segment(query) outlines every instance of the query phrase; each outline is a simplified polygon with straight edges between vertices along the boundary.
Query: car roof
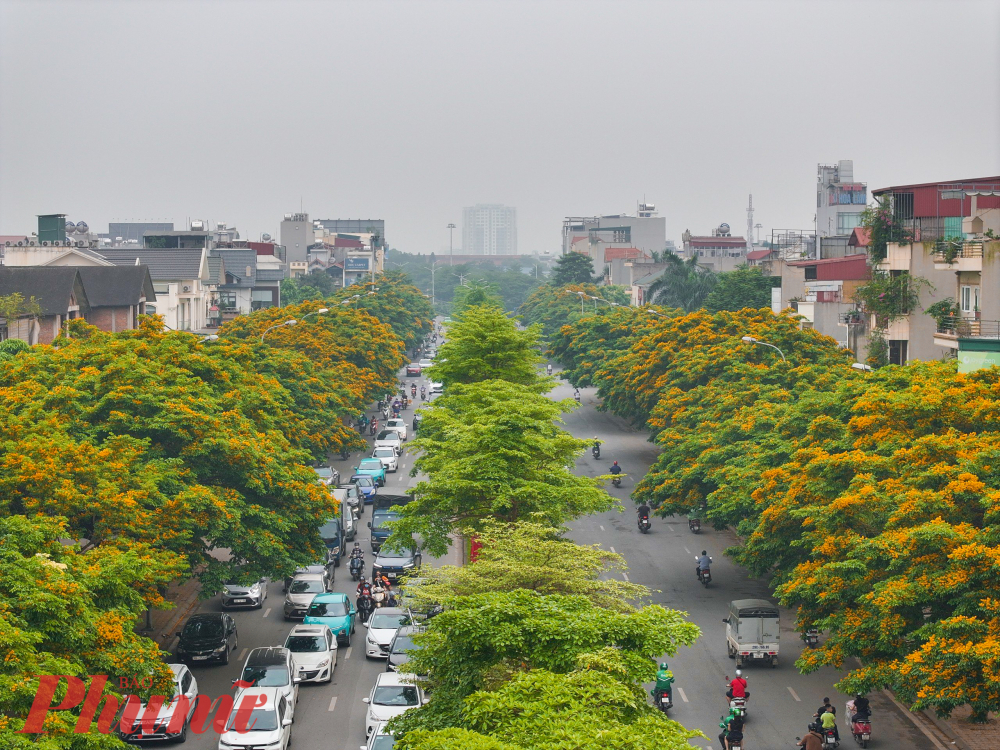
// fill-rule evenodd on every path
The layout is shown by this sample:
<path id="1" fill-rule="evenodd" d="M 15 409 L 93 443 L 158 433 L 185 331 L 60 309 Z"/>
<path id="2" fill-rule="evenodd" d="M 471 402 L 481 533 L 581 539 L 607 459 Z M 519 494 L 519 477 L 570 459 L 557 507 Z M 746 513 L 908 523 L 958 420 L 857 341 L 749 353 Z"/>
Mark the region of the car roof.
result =
<path id="1" fill-rule="evenodd" d="M 289 633 L 289 636 L 293 635 L 300 636 L 305 636 L 309 635 L 318 636 L 325 635 L 324 631 L 329 630 L 329 628 L 325 625 L 296 624 Z"/>
<path id="2" fill-rule="evenodd" d="M 240 693 L 241 696 L 257 696 L 261 695 L 266 696 L 269 700 L 265 701 L 260 708 L 264 710 L 273 710 L 277 704 L 278 698 L 281 697 L 280 691 L 282 687 L 264 687 L 252 686 L 254 687 L 244 688 Z M 238 701 L 232 708 L 233 711 L 237 710 L 240 705 Z"/>
<path id="3" fill-rule="evenodd" d="M 176 663 L 172 663 L 167 665 L 172 671 L 176 679 L 183 670 L 186 669 L 185 665 Z"/>
<path id="4" fill-rule="evenodd" d="M 396 607 L 384 607 L 376 610 L 375 614 L 401 615 L 405 615 L 406 613 L 403 609 Z"/>
<path id="5" fill-rule="evenodd" d="M 313 603 L 327 601 L 347 601 L 348 598 L 346 594 L 335 592 L 327 592 L 325 593 L 318 594 L 313 598 Z"/>
<path id="6" fill-rule="evenodd" d="M 367 458 L 362 458 L 359 464 L 360 467 L 360 465 L 366 463 L 364 462 L 373 463 L 373 459 L 369 457 L 365 457 Z M 381 467 L 381 463 L 379 461 L 378 466 Z"/>
<path id="7" fill-rule="evenodd" d="M 376 451 L 393 451 L 393 450 L 391 446 L 377 446 L 373 449 Z M 395 453 L 393 452 L 392 455 L 395 456 Z"/>
<path id="8" fill-rule="evenodd" d="M 293 577 L 292 581 L 299 580 L 309 580 L 323 582 L 326 576 L 322 573 L 314 572 L 297 572 Z"/>
<path id="9" fill-rule="evenodd" d="M 198 621 L 223 620 L 225 616 L 225 613 L 219 612 L 209 612 L 207 613 L 197 613 L 188 618 L 187 622 Z"/>
<path id="10" fill-rule="evenodd" d="M 287 661 L 289 652 L 283 647 L 257 647 L 252 650 L 247 659 L 247 664 L 253 663 L 255 665 L 284 665 Z"/>
<path id="11" fill-rule="evenodd" d="M 376 680 L 376 687 L 381 686 L 411 686 L 415 684 L 413 676 L 408 674 L 395 672 L 380 672 Z"/>
<path id="12" fill-rule="evenodd" d="M 400 423 L 404 424 L 405 427 L 405 420 L 404 420 L 400 418 L 392 418 L 387 421 L 387 424 Z"/>
<path id="13" fill-rule="evenodd" d="M 382 430 L 377 437 L 377 440 L 387 439 L 387 438 L 398 435 L 394 431 L 388 430 Z"/>

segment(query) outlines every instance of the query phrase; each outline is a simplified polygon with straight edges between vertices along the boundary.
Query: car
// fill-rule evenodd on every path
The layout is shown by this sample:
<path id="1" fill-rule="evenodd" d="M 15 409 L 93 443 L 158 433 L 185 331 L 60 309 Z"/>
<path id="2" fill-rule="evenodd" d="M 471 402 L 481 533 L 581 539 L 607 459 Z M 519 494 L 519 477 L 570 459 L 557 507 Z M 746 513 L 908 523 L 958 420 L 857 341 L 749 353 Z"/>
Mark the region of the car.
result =
<path id="1" fill-rule="evenodd" d="M 302 624 L 294 627 L 286 638 L 284 646 L 291 653 L 293 663 L 302 682 L 331 682 L 337 662 L 338 648 L 335 638 L 328 627 L 321 625 L 308 625 Z"/>
<path id="2" fill-rule="evenodd" d="M 324 579 L 325 588 L 328 592 L 331 588 L 335 577 L 332 569 L 326 561 L 322 561 L 314 564 L 299 568 L 295 572 L 294 576 L 289 576 L 284 579 L 284 584 L 283 591 L 287 592 L 289 586 L 296 576 L 303 574 L 310 574 L 321 575 Z"/>
<path id="3" fill-rule="evenodd" d="M 388 722 L 378 722 L 368 739 L 366 745 L 360 746 L 360 750 L 392 750 L 394 743 L 394 738 L 393 734 L 388 728 Z"/>
<path id="4" fill-rule="evenodd" d="M 366 738 L 370 737 L 378 723 L 386 721 L 400 715 L 411 708 L 426 704 L 428 700 L 419 686 L 415 684 L 413 675 L 405 675 L 394 672 L 383 672 L 378 674 L 375 684 L 369 696 L 362 700 L 369 706 L 366 717 Z"/>
<path id="5" fill-rule="evenodd" d="M 387 420 L 384 430 L 392 430 L 398 433 L 401 441 L 407 441 L 407 427 L 404 419 L 395 418 Z"/>
<path id="6" fill-rule="evenodd" d="M 139 702 L 133 725 L 128 732 L 120 726 L 118 734 L 121 740 L 131 743 L 159 740 L 182 742 L 186 741 L 189 722 L 195 710 L 199 693 L 197 682 L 189 668 L 183 664 L 167 664 L 173 674 L 173 693 L 170 700 L 163 703 L 159 709 L 151 731 L 144 732 L 141 722 L 147 706 L 136 696 L 125 696 L 126 701 Z M 178 717 L 175 721 L 175 714 L 181 706 L 181 698 L 187 699 L 186 708 L 186 715 L 182 723 Z"/>
<path id="7" fill-rule="evenodd" d="M 397 512 L 391 510 L 390 507 L 376 507 L 373 511 L 372 520 L 367 524 L 371 531 L 371 548 L 375 553 L 379 552 L 384 541 L 390 536 L 391 532 L 385 525 L 389 522 L 398 520 L 399 516 Z"/>
<path id="8" fill-rule="evenodd" d="M 380 460 L 371 458 L 364 458 L 359 462 L 358 466 L 353 467 L 355 474 L 366 474 L 372 477 L 379 486 L 384 486 L 386 481 L 386 471 Z M 376 448 L 378 446 L 376 440 Z"/>
<path id="9" fill-rule="evenodd" d="M 347 505 L 356 510 L 360 516 L 364 514 L 364 502 L 356 485 L 351 483 L 346 484 L 340 484 L 337 489 L 347 492 L 346 501 Z"/>
<path id="10" fill-rule="evenodd" d="M 250 650 L 239 678 L 233 679 L 234 686 L 239 680 L 252 687 L 238 687 L 233 699 L 234 705 L 238 706 L 243 695 L 248 691 L 264 688 L 273 688 L 277 690 L 278 695 L 284 697 L 288 703 L 288 717 L 293 716 L 298 695 L 298 685 L 301 680 L 296 673 L 290 650 L 283 647 L 258 647 Z M 241 741 L 241 745 L 247 744 Z"/>
<path id="11" fill-rule="evenodd" d="M 422 557 L 420 549 L 413 548 L 400 551 L 380 549 L 372 564 L 372 575 L 380 574 L 386 576 L 390 581 L 394 582 L 406 576 L 417 574 L 420 569 Z"/>
<path id="12" fill-rule="evenodd" d="M 251 584 L 244 584 L 235 579 L 225 581 L 220 604 L 224 608 L 242 607 L 261 608 L 264 600 L 267 596 L 267 583 L 265 579 L 261 579 Z"/>
<path id="13" fill-rule="evenodd" d="M 398 432 L 394 430 L 387 429 L 380 432 L 377 436 L 374 442 L 374 448 L 388 447 L 394 449 L 399 454 L 402 450 L 402 441 Z"/>
<path id="14" fill-rule="evenodd" d="M 436 382 L 432 381 L 430 385 L 430 393 L 435 394 L 439 394 L 443 393 L 443 382 Z"/>
<path id="15" fill-rule="evenodd" d="M 391 447 L 376 447 L 373 452 L 372 457 L 380 459 L 387 471 L 395 473 L 398 469 L 398 462 L 399 458 L 395 449 Z"/>
<path id="16" fill-rule="evenodd" d="M 345 545 L 345 535 L 343 527 L 339 518 L 331 518 L 319 528 L 319 534 L 327 550 L 327 560 L 335 567 L 339 567 L 340 563 L 341 555 Z"/>
<path id="17" fill-rule="evenodd" d="M 418 362 L 422 370 L 430 368 L 434 364 L 430 359 L 422 359 Z"/>
<path id="18" fill-rule="evenodd" d="M 407 614 L 403 609 L 393 607 L 384 607 L 375 610 L 364 626 L 368 631 L 365 641 L 365 655 L 367 659 L 380 658 L 387 658 L 392 639 L 400 626 L 411 623 Z"/>
<path id="19" fill-rule="evenodd" d="M 213 661 L 228 664 L 231 652 L 238 647 L 238 636 L 236 623 L 233 617 L 225 613 L 208 612 L 194 615 L 189 618 L 180 632 L 177 653 L 178 660 L 184 663 Z"/>
<path id="20" fill-rule="evenodd" d="M 315 595 L 325 593 L 329 590 L 324 576 L 315 574 L 301 574 L 295 576 L 288 587 L 285 597 L 283 608 L 284 620 L 304 618 L 310 604 Z"/>
<path id="21" fill-rule="evenodd" d="M 413 641 L 413 636 L 421 629 L 414 625 L 403 625 L 397 629 L 390 644 L 386 660 L 386 671 L 398 671 L 399 667 L 407 663 L 410 659 L 410 654 L 419 648 Z"/>
<path id="22" fill-rule="evenodd" d="M 240 702 L 235 700 L 224 730 L 219 737 L 218 750 L 232 750 L 236 748 L 267 748 L 267 750 L 287 750 L 291 740 L 291 726 L 293 722 L 293 704 L 278 687 L 254 687 L 246 689 L 239 695 L 255 701 L 255 706 L 244 724 L 243 717 L 239 715 Z"/>
<path id="23" fill-rule="evenodd" d="M 356 474 L 351 477 L 352 484 L 356 487 L 364 502 L 369 504 L 373 502 L 378 490 L 378 483 L 371 475 L 365 474 Z"/>
<path id="24" fill-rule="evenodd" d="M 319 479 L 324 485 L 331 486 L 339 484 L 340 480 L 340 471 L 330 466 L 318 466 L 313 467 Z"/>
<path id="25" fill-rule="evenodd" d="M 422 369 L 419 363 L 414 362 L 410 363 L 406 366 L 406 376 L 420 376 Z"/>
<path id="26" fill-rule="evenodd" d="M 326 625 L 337 639 L 338 644 L 347 646 L 351 645 L 351 637 L 355 631 L 356 610 L 345 593 L 331 593 L 315 595 L 304 619 L 304 624 L 319 625 Z"/>
<path id="27" fill-rule="evenodd" d="M 419 426 L 423 420 L 423 416 L 419 413 L 415 413 L 413 417 L 412 424 L 412 428 L 415 435 L 419 431 Z"/>

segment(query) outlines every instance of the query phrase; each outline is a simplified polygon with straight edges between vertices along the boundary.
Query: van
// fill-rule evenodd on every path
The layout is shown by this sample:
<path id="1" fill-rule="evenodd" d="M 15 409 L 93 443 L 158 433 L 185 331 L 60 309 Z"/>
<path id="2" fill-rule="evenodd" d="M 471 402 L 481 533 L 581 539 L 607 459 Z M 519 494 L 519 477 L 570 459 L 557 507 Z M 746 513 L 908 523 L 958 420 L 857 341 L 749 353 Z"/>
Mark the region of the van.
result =
<path id="1" fill-rule="evenodd" d="M 779 611 L 777 606 L 766 600 L 756 599 L 744 599 L 731 601 L 728 616 L 722 620 L 727 624 L 726 633 L 728 656 L 736 659 L 736 668 L 741 668 L 752 662 L 769 663 L 773 667 L 777 667 L 778 659 L 780 631 L 779 626 Z"/>

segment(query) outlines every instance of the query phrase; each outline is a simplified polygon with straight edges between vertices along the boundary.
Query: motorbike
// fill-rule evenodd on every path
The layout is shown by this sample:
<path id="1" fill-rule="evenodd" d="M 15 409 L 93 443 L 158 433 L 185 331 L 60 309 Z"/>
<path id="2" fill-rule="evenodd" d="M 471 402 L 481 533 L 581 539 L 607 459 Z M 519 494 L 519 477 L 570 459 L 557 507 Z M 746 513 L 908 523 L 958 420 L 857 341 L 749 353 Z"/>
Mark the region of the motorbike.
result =
<path id="1" fill-rule="evenodd" d="M 710 568 L 708 569 L 702 569 L 698 566 L 695 571 L 699 580 L 706 588 L 711 583 L 712 577 Z M 696 555 L 696 561 L 699 559 Z M 712 560 L 710 557 L 710 563 Z"/>
<path id="2" fill-rule="evenodd" d="M 700 533 L 701 527 L 700 519 L 696 518 L 690 518 L 689 521 L 689 530 L 693 533 Z"/>
<path id="3" fill-rule="evenodd" d="M 594 445 L 592 448 L 592 454 L 595 459 L 600 459 L 601 450 L 599 445 Z"/>
<path id="4" fill-rule="evenodd" d="M 357 609 L 361 623 L 366 623 L 370 617 L 375 608 L 375 606 L 371 595 L 367 594 L 363 594 L 357 598 Z"/>
<path id="5" fill-rule="evenodd" d="M 382 414 L 384 419 L 388 420 L 389 416 L 389 412 L 390 410 L 388 406 L 384 406 L 382 410 Z"/>
<path id="6" fill-rule="evenodd" d="M 414 397 L 416 396 L 417 390 L 416 386 L 414 385 L 415 386 L 411 386 L 411 396 Z"/>
<path id="7" fill-rule="evenodd" d="M 651 527 L 651 523 L 648 516 L 640 516 L 638 519 L 638 527 L 641 533 L 648 533 Z"/>
<path id="8" fill-rule="evenodd" d="M 802 636 L 803 639 L 807 647 L 812 648 L 817 648 L 819 641 L 819 633 L 818 629 L 813 628 L 806 631 Z"/>
<path id="9" fill-rule="evenodd" d="M 373 420 L 369 426 L 369 435 L 375 435 L 378 429 L 378 422 Z"/>
<path id="10" fill-rule="evenodd" d="M 862 748 L 866 748 L 871 737 L 871 721 L 869 716 L 854 716 L 851 721 L 851 729 L 853 738 Z"/>
<path id="11" fill-rule="evenodd" d="M 747 710 L 746 705 L 747 701 L 747 697 L 734 697 L 730 699 L 730 709 L 738 709 L 740 714 L 740 718 L 745 721 L 747 716 Z"/>
<path id="12" fill-rule="evenodd" d="M 621 488 L 621 480 L 620 475 L 614 475 L 612 479 L 612 485 L 617 488 Z"/>
<path id="13" fill-rule="evenodd" d="M 836 748 L 840 745 L 836 738 L 836 732 L 832 729 L 827 730 L 821 730 L 823 746 L 824 750 Z"/>
<path id="14" fill-rule="evenodd" d="M 342 448 L 340 451 L 340 456 L 342 460 L 348 460 L 350 457 L 350 452 L 347 448 Z"/>
<path id="15" fill-rule="evenodd" d="M 550 364 L 548 364 L 546 369 L 547 375 L 551 375 L 553 371 L 552 365 Z"/>
<path id="16" fill-rule="evenodd" d="M 352 557 L 350 560 L 349 568 L 352 579 L 356 581 L 360 578 L 364 571 L 364 563 L 362 558 L 358 557 Z"/>
<path id="17" fill-rule="evenodd" d="M 654 703 L 658 709 L 665 713 L 673 707 L 671 690 L 659 690 L 654 697 Z"/>
<path id="18" fill-rule="evenodd" d="M 376 608 L 387 606 L 387 593 L 384 587 L 379 586 L 377 587 L 373 587 L 372 592 L 372 599 Z"/>
<path id="19" fill-rule="evenodd" d="M 421 387 L 420 392 L 421 401 L 426 399 L 426 387 Z"/>
<path id="20" fill-rule="evenodd" d="M 574 391 L 574 398 L 577 403 L 581 403 L 581 395 L 579 390 Z"/>

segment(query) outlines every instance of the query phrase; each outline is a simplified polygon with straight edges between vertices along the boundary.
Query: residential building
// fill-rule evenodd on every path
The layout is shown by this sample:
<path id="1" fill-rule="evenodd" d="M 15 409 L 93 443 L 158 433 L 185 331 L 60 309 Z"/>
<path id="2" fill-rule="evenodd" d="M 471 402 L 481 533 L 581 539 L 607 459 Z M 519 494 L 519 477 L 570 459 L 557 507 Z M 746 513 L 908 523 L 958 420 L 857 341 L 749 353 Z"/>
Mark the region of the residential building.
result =
<path id="1" fill-rule="evenodd" d="M 325 231 L 327 235 L 335 236 L 340 235 L 348 236 L 355 235 L 372 235 L 375 239 L 374 243 L 376 247 L 386 248 L 385 223 L 383 219 L 325 219 L 316 221 Z"/>
<path id="2" fill-rule="evenodd" d="M 643 251 L 648 255 L 663 252 L 667 247 L 665 218 L 659 216 L 654 204 L 639 203 L 635 215 L 621 214 L 584 217 L 576 216 L 564 218 L 562 229 L 562 255 L 575 250 L 580 251 L 580 242 L 585 240 L 608 247 L 633 247 Z"/>
<path id="3" fill-rule="evenodd" d="M 698 257 L 698 264 L 715 272 L 727 272 L 747 263 L 747 241 L 745 237 L 732 236 L 729 224 L 723 222 L 707 236 L 692 235 L 688 229 L 682 235 L 683 248 L 682 252 L 685 258 Z"/>
<path id="4" fill-rule="evenodd" d="M 146 234 L 155 234 L 174 231 L 174 224 L 170 222 L 109 222 L 109 228 L 107 234 L 97 235 L 103 239 L 107 239 L 112 246 L 120 246 L 128 244 L 143 245 L 143 239 Z"/>
<path id="5" fill-rule="evenodd" d="M 463 209 L 463 253 L 474 255 L 517 255 L 517 241 L 516 208 L 495 204 L 479 204 Z"/>
<path id="6" fill-rule="evenodd" d="M 308 261 L 308 249 L 315 241 L 315 231 L 307 213 L 286 213 L 280 226 L 279 238 L 280 244 L 285 247 L 286 258 L 292 270 L 304 272 Z"/>
<path id="7" fill-rule="evenodd" d="M 123 266 L 77 266 L 88 300 L 89 310 L 84 316 L 88 323 L 104 331 L 113 333 L 137 328 L 138 316 L 147 314 L 147 306 L 156 303 L 156 295 L 148 266 L 141 265 Z"/>
<path id="8" fill-rule="evenodd" d="M 86 292 L 77 268 L 69 267 L 9 267 L 0 267 L 0 296 L 7 296 L 19 292 L 27 302 L 33 298 L 40 308 L 40 314 L 23 316 L 16 320 L 0 319 L 0 340 L 19 338 L 31 344 L 50 344 L 60 333 L 63 325 L 70 320 L 84 317 L 90 308 Z"/>
<path id="9" fill-rule="evenodd" d="M 816 235 L 821 238 L 836 236 L 849 236 L 855 227 L 860 226 L 861 216 L 867 205 L 867 183 L 854 181 L 853 160 L 841 160 L 835 165 L 817 164 L 816 206 Z M 824 252 L 820 257 L 832 257 Z"/>
<path id="10" fill-rule="evenodd" d="M 867 342 L 864 316 L 857 313 L 854 291 L 870 277 L 867 253 L 862 252 L 844 257 L 781 262 L 781 285 L 772 292 L 772 309 L 776 312 L 788 307 L 794 307 L 802 318 L 801 328 L 812 328 L 832 338 L 858 355 L 859 361 L 864 359 Z"/>
<path id="11" fill-rule="evenodd" d="M 661 278 L 671 264 L 662 263 L 636 263 L 629 266 L 631 277 L 629 285 L 630 289 L 630 305 L 639 306 L 652 302 L 649 298 L 649 289 L 655 282 Z"/>

